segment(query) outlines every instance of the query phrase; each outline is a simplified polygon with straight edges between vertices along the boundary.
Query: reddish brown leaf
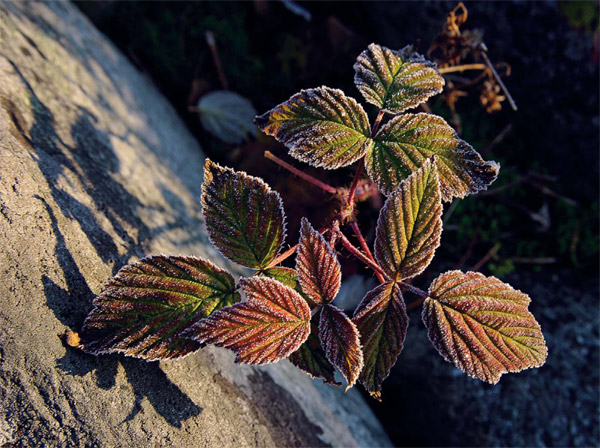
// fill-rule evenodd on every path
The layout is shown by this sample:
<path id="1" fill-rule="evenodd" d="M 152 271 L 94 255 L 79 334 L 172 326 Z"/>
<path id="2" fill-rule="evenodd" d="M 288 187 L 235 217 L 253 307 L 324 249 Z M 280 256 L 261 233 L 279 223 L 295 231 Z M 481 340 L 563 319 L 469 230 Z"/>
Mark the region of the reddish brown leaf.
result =
<path id="1" fill-rule="evenodd" d="M 240 280 L 240 284 L 247 297 L 246 301 L 224 309 L 197 323 L 187 332 L 187 336 L 201 343 L 212 344 L 233 350 L 236 355 L 236 362 L 251 364 L 265 364 L 275 362 L 288 356 L 299 348 L 309 335 L 311 314 L 308 304 L 297 292 L 277 281 L 266 277 L 253 277 Z"/>
<path id="2" fill-rule="evenodd" d="M 429 297 L 425 300 L 422 317 L 427 328 L 430 340 L 441 355 L 471 376 L 494 384 L 498 382 L 501 375 L 543 365 L 547 356 L 547 350 L 540 326 L 528 309 L 530 299 L 527 295 L 494 277 L 488 277 L 476 272 L 449 271 L 439 276 L 432 284 L 429 290 Z"/>
<path id="3" fill-rule="evenodd" d="M 302 290 L 311 300 L 318 304 L 326 304 L 332 302 L 340 289 L 341 281 L 341 268 L 335 253 L 322 235 L 312 227 L 306 218 L 302 218 L 299 245 L 297 250 L 296 269 Z"/>
<path id="4" fill-rule="evenodd" d="M 319 326 L 319 337 L 326 354 L 327 358 L 332 364 L 338 368 L 346 380 L 347 384 L 346 391 L 354 385 L 363 367 L 363 355 L 357 328 L 351 320 L 346 316 L 342 310 L 332 305 L 326 305 L 322 307 Z"/>

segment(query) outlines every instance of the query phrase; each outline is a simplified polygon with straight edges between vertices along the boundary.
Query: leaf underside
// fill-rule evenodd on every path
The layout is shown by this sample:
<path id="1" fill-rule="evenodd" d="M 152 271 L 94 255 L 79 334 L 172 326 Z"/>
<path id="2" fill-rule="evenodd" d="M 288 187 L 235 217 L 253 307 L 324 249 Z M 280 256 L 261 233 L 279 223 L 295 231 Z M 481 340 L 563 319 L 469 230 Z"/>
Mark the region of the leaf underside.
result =
<path id="1" fill-rule="evenodd" d="M 94 308 L 85 320 L 81 334 L 82 342 L 81 348 L 90 353 L 99 354 L 116 352 L 149 360 L 166 359 L 182 357 L 200 348 L 199 344 L 183 337 L 185 330 L 214 311 L 239 301 L 241 296 L 235 291 L 235 281 L 229 273 L 206 260 L 194 257 L 158 255 L 145 258 L 122 268 L 105 286 L 102 292 L 93 302 Z"/>
<path id="2" fill-rule="evenodd" d="M 360 159 L 373 145 L 370 135 L 370 127 L 368 118 L 361 105 L 352 98 L 345 96 L 341 90 L 324 87 L 304 90 L 261 116 L 255 117 L 255 122 L 265 133 L 274 137 L 288 147 L 290 154 L 297 159 L 314 166 L 329 169 L 335 169 L 349 165 Z"/>
<path id="3" fill-rule="evenodd" d="M 412 114 L 407 113 L 393 118 L 380 129 L 374 138 L 375 142 L 373 149 L 367 153 L 365 161 L 368 174 L 384 194 L 389 194 L 405 179 L 413 172 L 420 168 L 426 159 L 434 155 L 437 159 L 443 201 L 450 201 L 455 197 L 461 198 L 487 188 L 497 177 L 500 166 L 495 162 L 485 162 L 473 148 L 458 137 L 455 131 L 439 116 L 424 113 Z"/>
<path id="4" fill-rule="evenodd" d="M 265 269 L 278 254 L 285 236 L 285 217 L 281 199 L 278 193 L 274 191 L 261 179 L 219 165 L 207 159 L 205 165 L 204 180 L 201 200 L 207 229 L 211 242 L 225 257 L 243 266 L 255 269 Z"/>
<path id="5" fill-rule="evenodd" d="M 206 319 L 199 322 L 189 329 L 185 335 L 201 343 L 212 344 L 233 350 L 236 356 L 236 362 L 259 365 L 275 362 L 287 357 L 301 346 L 309 336 L 311 315 L 309 306 L 297 292 L 275 280 L 265 277 L 253 277 L 240 280 L 240 284 L 246 294 L 247 300 L 214 313 Z"/>
<path id="6" fill-rule="evenodd" d="M 359 55 L 354 65 L 355 73 L 354 82 L 366 101 L 387 112 L 395 114 L 401 113 L 426 101 L 430 97 L 442 92 L 445 81 L 434 64 L 415 54 L 408 56 L 407 52 L 397 51 L 375 44 L 370 44 L 368 48 Z"/>
<path id="7" fill-rule="evenodd" d="M 327 304 L 334 300 L 340 288 L 341 282 L 341 268 L 335 253 L 322 235 L 312 227 L 306 218 L 302 218 L 299 243 L 297 251 L 296 268 L 298 279 L 304 293 L 314 302 L 318 304 Z"/>
<path id="8" fill-rule="evenodd" d="M 347 383 L 346 391 L 352 387 L 355 383 L 363 366 L 363 355 L 357 328 L 351 320 L 338 308 L 332 305 L 324 305 L 321 310 L 319 326 L 319 338 L 324 349 L 328 360 L 336 367 L 340 370 Z"/>
<path id="9" fill-rule="evenodd" d="M 257 130 L 253 123 L 253 118 L 256 112 L 251 102 L 247 99 L 234 92 L 228 91 L 213 91 L 202 96 L 197 105 L 197 109 L 204 129 L 227 143 L 234 144 L 242 143 L 248 136 L 257 136 Z"/>
<path id="10" fill-rule="evenodd" d="M 476 272 L 449 271 L 439 276 L 432 284 L 429 290 L 429 297 L 425 300 L 422 317 L 433 345 L 444 358 L 471 376 L 493 384 L 498 382 L 503 373 L 514 372 L 543 365 L 547 356 L 547 348 L 539 325 L 528 309 L 530 297 L 493 277 L 488 277 Z"/>
<path id="11" fill-rule="evenodd" d="M 359 331 L 364 355 L 364 367 L 359 376 L 359 380 L 373 397 L 379 400 L 381 399 L 381 384 L 388 375 L 402 350 L 408 326 L 408 318 L 404 301 L 399 286 L 393 282 L 386 282 L 368 292 L 358 306 L 352 319 Z"/>
<path id="12" fill-rule="evenodd" d="M 427 159 L 420 169 L 412 174 L 398 186 L 396 190 L 389 196 L 380 212 L 376 230 L 375 248 L 375 258 L 386 274 L 393 279 L 406 279 L 419 274 L 429 265 L 440 242 L 442 227 L 442 207 L 440 187 L 436 165 L 431 159 Z"/>

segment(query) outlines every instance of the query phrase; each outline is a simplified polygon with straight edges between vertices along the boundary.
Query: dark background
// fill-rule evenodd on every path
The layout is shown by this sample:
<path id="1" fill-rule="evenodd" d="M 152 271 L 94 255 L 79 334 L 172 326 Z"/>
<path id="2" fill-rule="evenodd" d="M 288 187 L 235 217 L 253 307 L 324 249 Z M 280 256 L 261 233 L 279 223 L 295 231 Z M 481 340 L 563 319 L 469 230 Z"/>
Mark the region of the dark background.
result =
<path id="1" fill-rule="evenodd" d="M 429 343 L 417 311 L 410 312 L 412 322 L 404 350 L 383 389 L 383 404 L 367 399 L 395 444 L 447 446 L 595 446 L 599 445 L 598 266 L 599 77 L 598 62 L 598 2 L 468 2 L 469 19 L 462 29 L 481 29 L 492 61 L 509 63 L 513 73 L 504 80 L 519 107 L 516 113 L 504 101 L 500 112 L 490 115 L 480 105 L 477 87 L 456 104 L 461 136 L 481 152 L 485 159 L 499 161 L 503 167 L 490 192 L 469 197 L 445 209 L 445 231 L 433 265 L 414 283 L 423 288 L 442 270 L 483 264 L 480 271 L 500 277 L 532 296 L 531 309 L 542 326 L 549 348 L 549 360 L 543 368 L 505 377 L 494 387 L 469 378 L 441 359 Z M 353 83 L 353 60 L 371 41 L 396 49 L 417 41 L 425 53 L 435 35 L 441 31 L 446 13 L 457 4 L 453 2 L 300 2 L 311 15 L 310 22 L 288 10 L 281 2 L 249 2 L 143 2 L 79 3 L 80 9 L 164 92 L 212 159 L 262 177 L 283 195 L 289 222 L 289 243 L 295 243 L 300 216 L 308 216 L 317 227 L 337 205 L 320 191 L 282 171 L 262 156 L 266 148 L 302 168 L 288 157 L 284 148 L 264 136 L 240 145 L 228 145 L 204 132 L 196 115 L 187 110 L 200 94 L 222 88 L 204 34 L 208 29 L 214 33 L 229 88 L 249 99 L 261 114 L 301 89 L 327 85 L 362 100 Z M 377 209 L 373 201 L 360 205 L 361 227 L 372 242 Z M 350 183 L 352 169 L 330 172 L 308 168 L 308 172 L 337 186 Z M 454 120 L 446 103 L 438 96 L 428 102 L 433 112 Z M 350 259 L 343 259 L 344 275 L 367 272 Z M 373 118 L 374 108 L 365 107 Z"/>

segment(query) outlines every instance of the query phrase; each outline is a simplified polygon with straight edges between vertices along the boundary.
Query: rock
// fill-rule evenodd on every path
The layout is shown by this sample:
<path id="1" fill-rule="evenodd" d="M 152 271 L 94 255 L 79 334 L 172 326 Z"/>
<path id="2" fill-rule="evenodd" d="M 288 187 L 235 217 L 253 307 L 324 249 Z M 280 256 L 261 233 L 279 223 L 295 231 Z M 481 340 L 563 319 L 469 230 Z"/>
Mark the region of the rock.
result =
<path id="1" fill-rule="evenodd" d="M 0 317 L 0 446 L 101 446 L 105 447 L 196 446 L 387 446 L 391 444 L 356 389 L 347 394 L 313 381 L 286 362 L 262 368 L 234 365 L 231 352 L 210 347 L 179 361 L 154 363 L 118 356 L 93 357 L 63 345 L 57 335 L 68 329 L 78 331 L 102 285 L 125 263 L 152 253 L 194 254 L 228 267 L 207 242 L 198 204 L 204 155 L 170 106 L 149 82 L 69 3 L 4 3 L 0 4 Z"/>

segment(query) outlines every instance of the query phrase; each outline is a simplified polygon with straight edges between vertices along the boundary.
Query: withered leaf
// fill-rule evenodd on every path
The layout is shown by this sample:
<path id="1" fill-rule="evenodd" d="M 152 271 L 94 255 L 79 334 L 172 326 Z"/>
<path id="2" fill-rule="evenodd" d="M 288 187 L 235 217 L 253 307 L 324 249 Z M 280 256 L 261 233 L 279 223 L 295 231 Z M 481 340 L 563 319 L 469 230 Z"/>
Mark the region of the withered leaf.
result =
<path id="1" fill-rule="evenodd" d="M 306 218 L 302 218 L 299 243 L 297 251 L 296 264 L 296 270 L 298 274 L 298 280 L 304 293 L 314 302 L 318 304 L 324 304 L 332 302 L 335 298 L 340 288 L 341 282 L 341 268 L 335 253 L 322 235 L 312 227 Z"/>
<path id="2" fill-rule="evenodd" d="M 271 135 L 288 147 L 291 156 L 317 167 L 335 169 L 349 165 L 360 159 L 373 145 L 370 135 L 370 127 L 368 118 L 361 105 L 352 98 L 345 96 L 341 90 L 324 87 L 304 90 L 261 116 L 255 117 L 255 122 L 266 134 Z"/>
<path id="3" fill-rule="evenodd" d="M 145 258 L 124 267 L 104 287 L 102 292 L 93 302 L 94 308 L 85 320 L 81 334 L 81 348 L 90 353 L 99 354 L 116 352 L 149 360 L 177 358 L 197 350 L 201 345 L 182 336 L 185 330 L 214 311 L 239 301 L 241 296 L 235 291 L 235 281 L 229 273 L 206 260 L 188 256 L 167 256 L 159 255 Z"/>
<path id="4" fill-rule="evenodd" d="M 433 345 L 444 358 L 471 376 L 493 384 L 498 382 L 503 373 L 514 372 L 543 365 L 547 356 L 547 348 L 539 325 L 528 309 L 530 299 L 527 295 L 494 277 L 488 277 L 476 272 L 449 271 L 439 276 L 429 288 L 429 297 L 425 300 L 422 317 Z"/>
<path id="5" fill-rule="evenodd" d="M 364 355 L 364 367 L 359 376 L 359 380 L 373 397 L 381 400 L 381 384 L 389 374 L 398 357 L 402 350 L 408 326 L 408 318 L 404 301 L 399 286 L 393 282 L 385 282 L 367 293 L 356 309 L 353 320 L 359 331 Z"/>
<path id="6" fill-rule="evenodd" d="M 380 212 L 376 229 L 375 250 L 375 258 L 387 275 L 393 279 L 406 279 L 419 274 L 429 265 L 440 242 L 442 227 L 442 206 L 439 180 L 436 164 L 432 159 L 427 159 L 420 168 L 403 181 L 398 187 L 387 199 Z"/>
<path id="7" fill-rule="evenodd" d="M 346 316 L 342 310 L 332 305 L 324 305 L 321 310 L 319 326 L 319 338 L 324 349 L 328 360 L 336 367 L 340 370 L 347 383 L 346 391 L 354 385 L 363 367 L 363 355 L 357 328 L 351 320 Z"/>
<path id="8" fill-rule="evenodd" d="M 394 117 L 381 128 L 374 138 L 375 144 L 372 150 L 367 154 L 365 162 L 368 174 L 384 194 L 389 194 L 405 179 L 422 165 L 431 155 L 436 155 L 441 185 L 442 199 L 449 202 L 455 197 L 461 198 L 487 188 L 498 177 L 499 165 L 495 162 L 485 162 L 473 148 L 459 138 L 453 128 L 448 125 L 443 118 L 431 114 L 419 113 L 417 114 L 405 114 Z"/>
<path id="9" fill-rule="evenodd" d="M 445 80 L 437 70 L 435 64 L 426 60 L 421 56 L 415 53 L 411 54 L 407 51 L 397 51 L 375 44 L 370 44 L 368 48 L 359 55 L 354 65 L 355 73 L 354 82 L 366 101 L 389 113 L 397 114 L 422 103 L 432 96 L 442 92 Z"/>
<path id="10" fill-rule="evenodd" d="M 208 233 L 212 243 L 223 255 L 233 261 L 249 268 L 258 269 L 266 268 L 278 253 L 285 237 L 285 217 L 281 199 L 278 193 L 274 191 L 261 179 L 219 165 L 207 159 L 205 163 L 204 180 L 201 199 Z"/>
<path id="11" fill-rule="evenodd" d="M 236 363 L 265 364 L 274 362 L 287 357 L 301 346 L 309 336 L 311 313 L 308 304 L 297 292 L 277 281 L 266 277 L 252 277 L 240 280 L 240 284 L 246 295 L 247 300 L 214 313 L 206 319 L 199 322 L 189 329 L 186 335 L 198 342 L 212 344 L 233 350 L 236 355 Z"/>

